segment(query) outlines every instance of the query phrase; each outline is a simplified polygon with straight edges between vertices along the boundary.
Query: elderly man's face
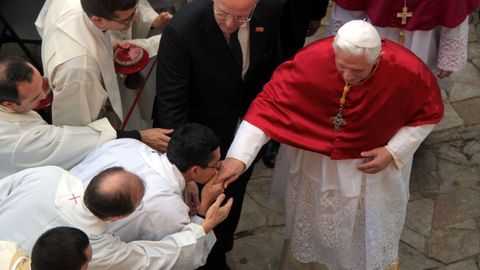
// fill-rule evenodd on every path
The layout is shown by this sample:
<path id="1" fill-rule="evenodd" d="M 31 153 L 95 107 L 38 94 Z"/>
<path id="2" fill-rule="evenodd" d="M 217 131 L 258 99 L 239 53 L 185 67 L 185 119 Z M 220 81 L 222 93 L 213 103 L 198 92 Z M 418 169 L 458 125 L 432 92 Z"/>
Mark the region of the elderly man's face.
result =
<path id="1" fill-rule="evenodd" d="M 215 0 L 213 3 L 213 10 L 216 22 L 219 26 L 222 32 L 226 34 L 230 34 L 236 31 L 240 26 L 248 21 L 251 17 L 256 6 L 257 0 Z"/>
<path id="2" fill-rule="evenodd" d="M 358 56 L 347 53 L 340 50 L 335 50 L 335 59 L 336 67 L 345 82 L 350 85 L 355 85 L 361 82 L 369 76 L 372 70 L 376 63 L 369 63 L 364 55 L 358 55 Z"/>

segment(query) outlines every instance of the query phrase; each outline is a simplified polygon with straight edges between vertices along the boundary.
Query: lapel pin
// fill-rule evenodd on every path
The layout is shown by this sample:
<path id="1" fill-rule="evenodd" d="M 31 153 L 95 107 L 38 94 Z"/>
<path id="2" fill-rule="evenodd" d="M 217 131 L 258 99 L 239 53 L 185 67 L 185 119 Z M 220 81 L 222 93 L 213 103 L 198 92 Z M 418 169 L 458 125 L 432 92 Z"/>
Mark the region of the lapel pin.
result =
<path id="1" fill-rule="evenodd" d="M 264 27 L 256 27 L 255 30 L 255 32 L 259 33 L 263 33 L 264 31 Z"/>

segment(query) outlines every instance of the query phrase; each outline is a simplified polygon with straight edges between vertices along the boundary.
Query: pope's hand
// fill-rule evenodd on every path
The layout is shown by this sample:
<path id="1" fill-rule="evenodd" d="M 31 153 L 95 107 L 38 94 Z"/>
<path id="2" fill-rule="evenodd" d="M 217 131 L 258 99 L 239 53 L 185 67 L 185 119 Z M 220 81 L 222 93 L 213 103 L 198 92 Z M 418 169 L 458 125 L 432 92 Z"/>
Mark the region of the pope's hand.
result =
<path id="1" fill-rule="evenodd" d="M 225 194 L 220 194 L 217 198 L 215 202 L 211 205 L 207 212 L 205 216 L 205 220 L 202 224 L 203 229 L 204 228 L 205 233 L 207 233 L 211 231 L 214 227 L 225 219 L 228 215 L 232 206 L 233 200 L 233 198 L 229 198 L 227 202 L 221 207 L 220 206 L 223 201 L 225 198 Z"/>
<path id="2" fill-rule="evenodd" d="M 161 153 L 165 153 L 168 146 L 168 142 L 170 141 L 170 137 L 169 136 L 173 131 L 173 129 L 152 128 L 152 129 L 140 130 L 141 141 L 153 148 L 161 152 Z"/>
<path id="3" fill-rule="evenodd" d="M 152 24 L 152 28 L 161 28 L 167 23 L 171 20 L 172 16 L 173 15 L 168 12 L 161 12 L 154 20 Z"/>
<path id="4" fill-rule="evenodd" d="M 220 169 L 216 179 L 215 182 L 218 183 L 222 182 L 225 189 L 228 185 L 234 181 L 242 174 L 245 169 L 245 164 L 241 161 L 237 159 L 233 158 L 228 158 L 223 161 L 222 161 Z"/>
<path id="5" fill-rule="evenodd" d="M 374 174 L 379 172 L 387 167 L 393 160 L 391 153 L 384 147 L 380 147 L 369 151 L 361 152 L 361 156 L 365 158 L 369 158 L 371 159 L 367 162 L 358 166 L 357 165 L 357 169 L 365 173 Z"/>

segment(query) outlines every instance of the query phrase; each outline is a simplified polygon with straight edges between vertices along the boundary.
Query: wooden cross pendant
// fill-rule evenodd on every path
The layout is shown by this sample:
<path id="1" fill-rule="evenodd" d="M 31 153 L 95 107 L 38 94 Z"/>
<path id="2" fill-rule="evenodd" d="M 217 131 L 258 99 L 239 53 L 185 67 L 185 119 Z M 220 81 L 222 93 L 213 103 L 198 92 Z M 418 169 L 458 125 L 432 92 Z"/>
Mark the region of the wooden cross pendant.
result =
<path id="1" fill-rule="evenodd" d="M 408 9 L 406 5 L 402 8 L 402 12 L 397 13 L 397 18 L 401 18 L 401 24 L 404 25 L 407 23 L 407 17 L 412 17 L 413 13 L 412 12 L 408 12 Z"/>
<path id="2" fill-rule="evenodd" d="M 338 131 L 340 127 L 347 124 L 345 120 L 343 119 L 343 115 L 339 112 L 337 115 L 330 117 L 334 126 L 333 129 L 336 133 Z"/>

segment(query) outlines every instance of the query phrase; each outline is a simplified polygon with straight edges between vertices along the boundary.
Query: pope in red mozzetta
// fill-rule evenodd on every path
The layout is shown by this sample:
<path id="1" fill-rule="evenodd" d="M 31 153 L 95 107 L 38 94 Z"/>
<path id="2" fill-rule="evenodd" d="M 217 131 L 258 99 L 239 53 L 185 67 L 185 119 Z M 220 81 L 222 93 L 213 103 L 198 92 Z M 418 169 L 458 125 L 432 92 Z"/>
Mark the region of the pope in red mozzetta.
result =
<path id="1" fill-rule="evenodd" d="M 443 116 L 444 109 L 437 80 L 428 67 L 410 51 L 393 42 L 381 39 L 374 27 L 366 21 L 356 20 L 346 24 L 340 28 L 335 38 L 322 39 L 304 48 L 291 60 L 281 65 L 274 73 L 271 80 L 253 102 L 242 123 L 218 175 L 218 179 L 228 185 L 253 161 L 257 152 L 266 141 L 271 138 L 283 143 L 275 169 L 273 187 L 285 192 L 278 195 L 285 198 L 286 228 L 286 239 L 281 262 L 283 269 L 297 269 L 313 263 L 317 269 L 398 269 L 398 246 L 404 222 L 409 193 L 408 185 L 414 152 Z"/>

